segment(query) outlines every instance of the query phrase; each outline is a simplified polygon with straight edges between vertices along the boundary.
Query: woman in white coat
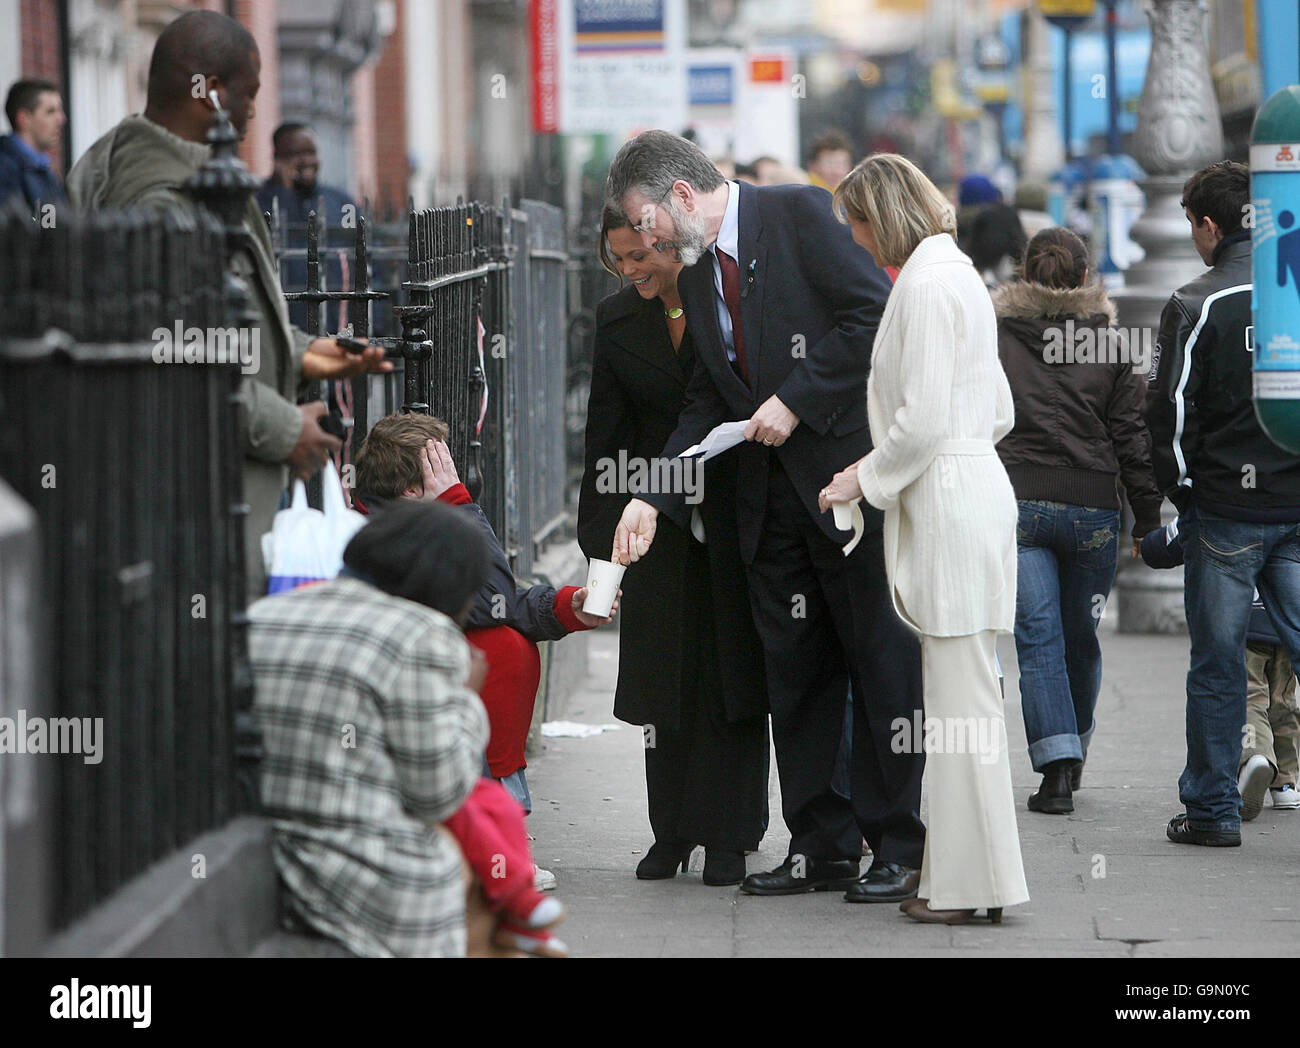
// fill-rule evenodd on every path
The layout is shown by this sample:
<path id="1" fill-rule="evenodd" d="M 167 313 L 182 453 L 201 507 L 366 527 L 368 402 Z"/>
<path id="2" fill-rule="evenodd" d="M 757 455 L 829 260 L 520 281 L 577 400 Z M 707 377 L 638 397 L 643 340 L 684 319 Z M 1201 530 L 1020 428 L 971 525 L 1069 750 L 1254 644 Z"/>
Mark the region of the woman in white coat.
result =
<path id="1" fill-rule="evenodd" d="M 901 266 L 875 338 L 866 392 L 873 451 L 835 476 L 820 494 L 821 509 L 863 498 L 884 512 L 885 560 L 896 612 L 922 639 L 925 724 L 902 725 L 891 744 L 921 746 L 926 751 L 929 824 L 917 897 L 902 906 L 917 921 L 965 924 L 982 908 L 998 924 L 1004 907 L 1029 900 L 1019 844 L 995 651 L 996 634 L 1015 627 L 1017 499 L 993 446 L 1013 425 L 1012 396 L 998 358 L 996 321 L 989 294 L 969 258 L 956 247 L 953 209 L 921 170 L 900 155 L 876 154 L 863 161 L 836 189 L 835 209 L 880 266 Z"/>

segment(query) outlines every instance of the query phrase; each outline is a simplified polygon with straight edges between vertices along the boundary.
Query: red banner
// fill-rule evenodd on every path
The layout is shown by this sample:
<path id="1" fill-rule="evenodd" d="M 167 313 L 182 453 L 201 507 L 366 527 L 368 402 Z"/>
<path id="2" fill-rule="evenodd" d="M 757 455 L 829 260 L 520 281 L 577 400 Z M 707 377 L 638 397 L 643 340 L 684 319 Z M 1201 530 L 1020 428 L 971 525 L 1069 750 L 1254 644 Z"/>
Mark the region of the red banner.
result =
<path id="1" fill-rule="evenodd" d="M 530 0 L 530 36 L 532 71 L 532 119 L 534 133 L 557 133 L 559 121 L 559 78 L 557 8 L 557 0 Z"/>

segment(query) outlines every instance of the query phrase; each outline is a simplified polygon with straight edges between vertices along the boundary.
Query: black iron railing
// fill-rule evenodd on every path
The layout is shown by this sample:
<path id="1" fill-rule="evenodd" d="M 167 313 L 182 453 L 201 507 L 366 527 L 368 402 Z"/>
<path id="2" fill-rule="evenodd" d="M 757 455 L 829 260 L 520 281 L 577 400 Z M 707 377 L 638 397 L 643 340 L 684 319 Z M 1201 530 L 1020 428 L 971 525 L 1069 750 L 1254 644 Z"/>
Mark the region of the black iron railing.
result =
<path id="1" fill-rule="evenodd" d="M 359 219 L 350 249 L 346 231 L 333 230 L 327 246 L 311 217 L 303 230 L 304 246 L 294 246 L 293 229 L 272 219 L 273 238 L 283 262 L 306 263 L 307 287 L 287 290 L 286 298 L 317 305 L 308 317 L 315 323 L 321 302 L 345 302 L 353 335 L 373 330 L 363 322 L 367 308 L 395 316 L 401 327 L 400 337 L 372 336 L 397 364 L 396 372 L 327 385 L 319 391 L 350 427 L 350 439 L 339 457 L 340 468 L 350 460 L 366 431 L 381 416 L 399 410 L 427 411 L 449 423 L 449 445 L 465 483 L 484 510 L 521 576 L 530 574 L 544 549 L 563 535 L 567 520 L 565 415 L 566 407 L 566 249 L 561 211 L 549 205 L 525 200 L 520 208 L 475 202 L 409 212 L 402 267 L 397 267 L 391 231 L 382 245 L 371 245 L 364 218 Z M 322 260 L 328 251 L 349 252 L 353 288 L 322 290 Z M 373 278 L 378 269 L 389 282 Z"/>
<path id="2" fill-rule="evenodd" d="M 0 761 L 36 761 L 36 778 L 53 778 L 54 818 L 48 816 L 57 884 L 39 888 L 49 902 L 48 927 L 62 926 L 166 853 L 229 819 L 238 808 L 236 714 L 240 690 L 243 551 L 239 517 L 240 463 L 233 398 L 241 375 L 238 364 L 159 363 L 177 323 L 206 332 L 226 325 L 224 228 L 201 211 L 196 218 L 60 214 L 55 229 L 42 229 L 23 216 L 0 216 L 0 220 L 0 474 L 36 511 L 43 554 L 41 581 L 49 678 L 39 684 L 49 716 L 102 724 L 100 754 L 2 755 Z"/>

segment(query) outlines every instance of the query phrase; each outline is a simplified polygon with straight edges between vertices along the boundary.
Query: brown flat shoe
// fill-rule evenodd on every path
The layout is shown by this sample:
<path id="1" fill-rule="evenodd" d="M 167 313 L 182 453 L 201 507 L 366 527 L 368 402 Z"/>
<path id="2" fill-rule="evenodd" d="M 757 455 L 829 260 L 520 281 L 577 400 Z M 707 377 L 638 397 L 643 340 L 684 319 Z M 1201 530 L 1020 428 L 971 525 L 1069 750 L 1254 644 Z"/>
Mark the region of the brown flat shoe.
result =
<path id="1" fill-rule="evenodd" d="M 928 899 L 914 898 L 900 905 L 900 910 L 918 922 L 954 925 L 968 924 L 978 911 L 974 909 L 962 909 L 938 910 L 930 908 Z M 991 924 L 1002 924 L 1002 907 L 994 907 L 986 911 Z"/>

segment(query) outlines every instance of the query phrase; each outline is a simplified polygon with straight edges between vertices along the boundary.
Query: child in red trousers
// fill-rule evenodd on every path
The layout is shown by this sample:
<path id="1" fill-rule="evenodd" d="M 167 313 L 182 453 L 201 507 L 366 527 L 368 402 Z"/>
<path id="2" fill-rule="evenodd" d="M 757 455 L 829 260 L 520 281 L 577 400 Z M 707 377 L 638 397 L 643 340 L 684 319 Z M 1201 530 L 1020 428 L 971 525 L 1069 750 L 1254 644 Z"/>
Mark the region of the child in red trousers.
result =
<path id="1" fill-rule="evenodd" d="M 564 908 L 556 899 L 544 895 L 534 887 L 535 866 L 529 847 L 522 808 L 496 779 L 482 777 L 459 810 L 443 824 L 456 838 L 471 869 L 479 879 L 489 908 L 500 915 L 495 941 L 498 946 L 545 957 L 567 957 L 569 949 L 551 931 L 564 917 Z"/>

